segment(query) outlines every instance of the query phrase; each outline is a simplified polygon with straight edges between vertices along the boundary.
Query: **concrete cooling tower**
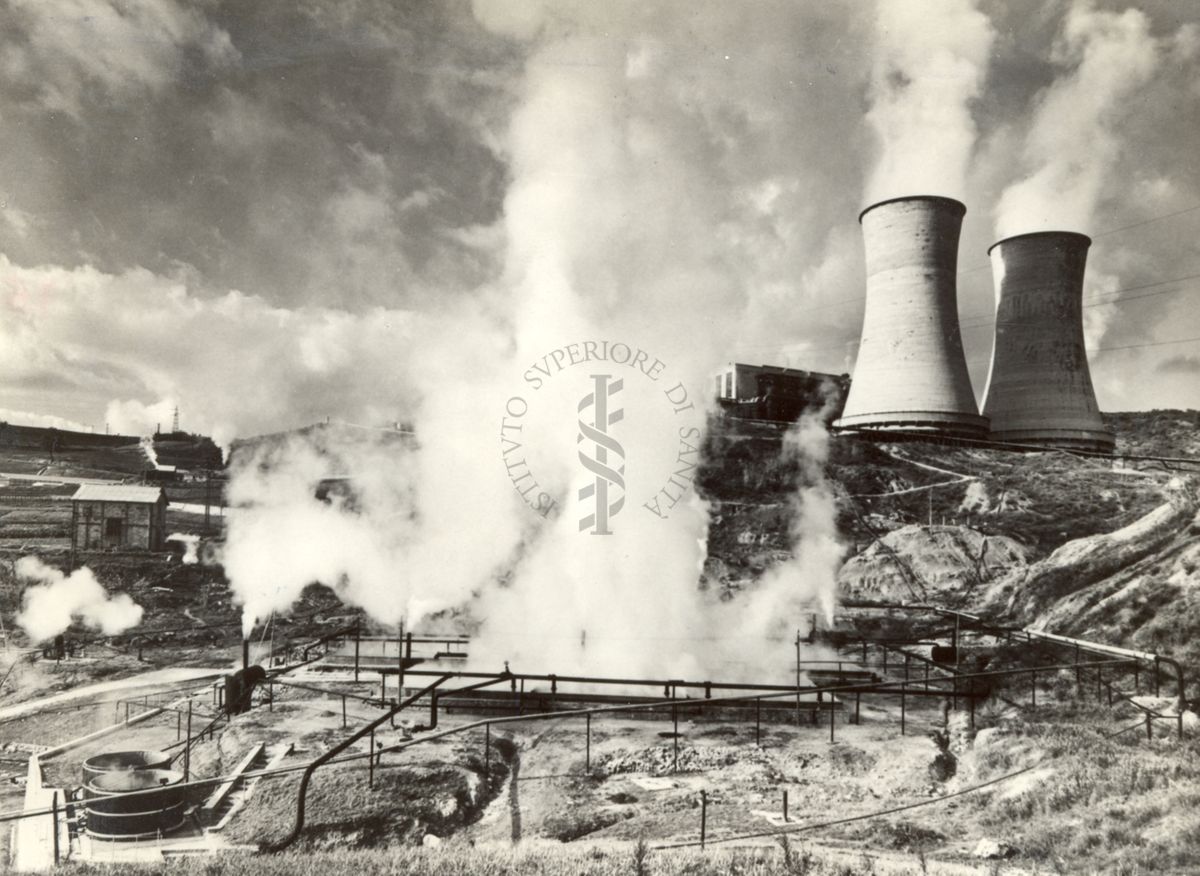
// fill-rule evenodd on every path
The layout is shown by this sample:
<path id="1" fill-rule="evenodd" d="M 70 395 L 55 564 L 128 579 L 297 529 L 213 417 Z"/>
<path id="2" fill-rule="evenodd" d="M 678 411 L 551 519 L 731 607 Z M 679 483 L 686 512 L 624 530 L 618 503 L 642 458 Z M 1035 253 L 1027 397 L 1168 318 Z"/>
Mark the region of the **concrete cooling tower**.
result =
<path id="1" fill-rule="evenodd" d="M 979 414 L 965 361 L 958 320 L 956 298 L 956 261 L 964 205 L 954 199 L 932 196 L 913 196 L 884 201 L 867 208 L 859 217 L 864 236 L 866 259 L 866 305 L 858 356 L 844 412 L 835 427 L 855 429 L 913 429 L 978 438 L 987 437 L 987 420 Z"/>
<path id="2" fill-rule="evenodd" d="M 1114 445 L 1113 434 L 1104 428 L 1091 381 L 1082 328 L 1082 289 L 1087 253 L 1091 240 L 1081 233 L 1055 231 L 1025 234 L 1004 239 L 989 248 L 998 299 L 995 342 L 983 409 L 991 422 L 991 436 L 998 440 L 1112 452 Z"/>

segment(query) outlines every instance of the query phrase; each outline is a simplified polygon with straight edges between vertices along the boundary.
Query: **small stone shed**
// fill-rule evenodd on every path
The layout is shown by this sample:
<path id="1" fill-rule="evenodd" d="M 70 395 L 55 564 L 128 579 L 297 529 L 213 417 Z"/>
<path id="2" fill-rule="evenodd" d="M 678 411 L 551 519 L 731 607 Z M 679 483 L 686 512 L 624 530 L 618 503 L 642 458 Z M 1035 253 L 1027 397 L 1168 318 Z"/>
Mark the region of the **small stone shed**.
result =
<path id="1" fill-rule="evenodd" d="M 72 520 L 71 533 L 73 550 L 136 549 L 155 551 L 162 550 L 165 542 L 165 514 L 168 501 L 161 487 L 86 484 L 79 487 L 72 499 Z"/>

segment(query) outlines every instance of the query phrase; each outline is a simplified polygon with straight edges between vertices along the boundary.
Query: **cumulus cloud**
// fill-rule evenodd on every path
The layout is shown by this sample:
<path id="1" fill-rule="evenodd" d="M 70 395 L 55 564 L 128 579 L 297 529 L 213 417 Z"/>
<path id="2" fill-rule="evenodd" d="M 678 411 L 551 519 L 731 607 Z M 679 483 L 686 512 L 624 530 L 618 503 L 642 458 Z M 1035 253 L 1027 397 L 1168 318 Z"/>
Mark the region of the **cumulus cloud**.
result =
<path id="1" fill-rule="evenodd" d="M 274 431 L 284 424 L 312 422 L 333 413 L 377 422 L 391 422 L 404 417 L 403 401 L 412 395 L 406 367 L 412 347 L 412 315 L 405 311 L 377 308 L 358 313 L 317 307 L 283 308 L 273 306 L 260 297 L 232 291 L 214 299 L 195 296 L 183 284 L 138 269 L 114 277 L 92 268 L 18 267 L 0 255 L 0 348 L 11 367 L 10 379 L 51 369 L 74 391 L 109 400 L 106 413 L 113 431 L 128 430 L 145 435 L 156 424 L 166 425 L 176 403 L 193 430 L 211 434 L 224 444 L 237 434 Z"/>
<path id="2" fill-rule="evenodd" d="M 1159 362 L 1155 369 L 1158 373 L 1169 374 L 1192 375 L 1200 374 L 1200 356 L 1179 354 L 1172 356 Z"/>

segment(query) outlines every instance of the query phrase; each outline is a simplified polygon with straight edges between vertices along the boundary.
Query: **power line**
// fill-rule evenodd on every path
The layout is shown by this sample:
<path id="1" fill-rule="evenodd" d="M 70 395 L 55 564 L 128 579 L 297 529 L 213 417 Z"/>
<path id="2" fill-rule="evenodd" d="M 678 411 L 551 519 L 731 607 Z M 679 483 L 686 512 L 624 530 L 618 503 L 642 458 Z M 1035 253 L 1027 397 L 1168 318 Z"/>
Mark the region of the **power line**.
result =
<path id="1" fill-rule="evenodd" d="M 1118 306 L 1128 302 L 1184 291 L 1187 287 L 1163 290 L 1108 300 L 1098 300 L 1103 297 L 1116 296 L 1124 292 L 1141 290 L 1174 283 L 1181 283 L 1192 280 L 1200 279 L 1200 273 L 1195 273 L 1175 278 L 1125 287 L 1109 291 L 1097 293 L 1084 299 L 1081 308 L 1088 308 L 1106 306 Z M 959 330 L 973 329 L 993 325 L 996 319 L 992 313 L 977 312 L 960 316 Z M 859 343 L 859 338 L 847 334 L 840 343 L 805 349 L 805 353 L 818 352 L 840 348 L 845 346 Z M 791 343 L 754 345 L 734 348 L 735 350 L 784 349 L 790 347 L 803 345 L 803 340 Z"/>

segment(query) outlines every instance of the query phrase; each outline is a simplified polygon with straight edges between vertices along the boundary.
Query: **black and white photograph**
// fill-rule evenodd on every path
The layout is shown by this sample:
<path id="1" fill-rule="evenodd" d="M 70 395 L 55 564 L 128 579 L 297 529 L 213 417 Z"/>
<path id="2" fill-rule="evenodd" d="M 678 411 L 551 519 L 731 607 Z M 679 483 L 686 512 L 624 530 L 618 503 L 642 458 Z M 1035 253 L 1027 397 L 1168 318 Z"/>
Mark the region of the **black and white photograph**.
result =
<path id="1" fill-rule="evenodd" d="M 0 0 L 0 872 L 111 876 L 557 876 L 1200 875 L 1200 2 L 1154 0 Z"/>

